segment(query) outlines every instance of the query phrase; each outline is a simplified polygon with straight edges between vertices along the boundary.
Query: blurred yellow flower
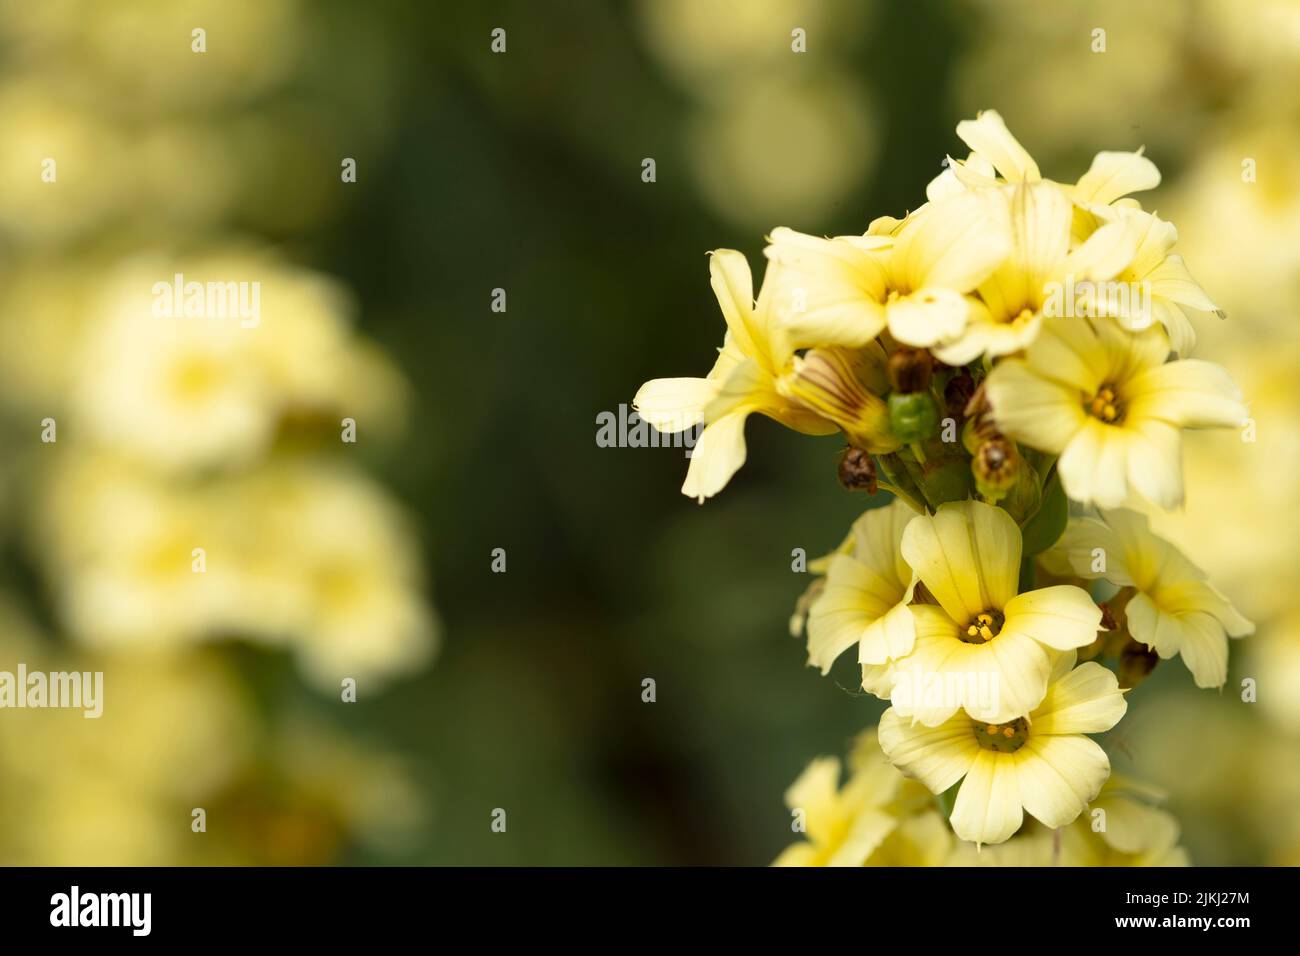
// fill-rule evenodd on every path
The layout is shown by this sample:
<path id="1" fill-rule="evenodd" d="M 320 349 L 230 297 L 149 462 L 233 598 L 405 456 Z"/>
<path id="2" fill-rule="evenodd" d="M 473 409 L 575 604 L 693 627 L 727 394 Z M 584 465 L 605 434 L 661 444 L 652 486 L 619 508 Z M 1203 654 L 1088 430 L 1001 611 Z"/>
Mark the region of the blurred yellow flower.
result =
<path id="1" fill-rule="evenodd" d="M 68 628 L 81 642 L 102 646 L 165 646 L 238 637 L 295 649 L 305 673 L 325 690 L 338 691 L 343 677 L 373 684 L 426 663 L 437 641 L 437 625 L 424 597 L 418 555 L 400 512 L 373 483 L 346 468 L 313 459 L 265 466 L 246 476 L 177 486 L 115 459 L 94 455 L 72 458 L 49 475 L 37 526 L 51 546 L 46 558 Z"/>

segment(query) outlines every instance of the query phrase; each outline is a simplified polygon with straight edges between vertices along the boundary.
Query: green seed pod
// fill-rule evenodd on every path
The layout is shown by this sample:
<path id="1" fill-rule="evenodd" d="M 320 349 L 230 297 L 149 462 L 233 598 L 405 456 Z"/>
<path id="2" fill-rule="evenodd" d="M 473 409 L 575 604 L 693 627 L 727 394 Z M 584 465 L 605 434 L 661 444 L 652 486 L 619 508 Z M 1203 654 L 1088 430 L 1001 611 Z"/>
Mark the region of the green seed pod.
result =
<path id="1" fill-rule="evenodd" d="M 895 392 L 890 395 L 888 402 L 891 430 L 896 438 L 905 444 L 917 442 L 929 437 L 936 431 L 939 420 L 939 410 L 930 392 L 919 392 L 903 393 Z"/>

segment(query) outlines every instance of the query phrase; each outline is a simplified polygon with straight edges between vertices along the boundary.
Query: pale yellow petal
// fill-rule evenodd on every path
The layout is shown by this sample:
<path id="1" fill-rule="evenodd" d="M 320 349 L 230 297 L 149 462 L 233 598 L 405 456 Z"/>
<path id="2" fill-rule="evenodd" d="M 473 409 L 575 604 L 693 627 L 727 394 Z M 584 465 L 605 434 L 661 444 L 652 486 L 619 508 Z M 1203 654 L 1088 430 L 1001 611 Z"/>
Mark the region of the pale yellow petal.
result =
<path id="1" fill-rule="evenodd" d="M 1153 189 L 1160 185 L 1161 177 L 1156 165 L 1139 151 L 1133 152 L 1100 152 L 1095 156 L 1089 169 L 1079 180 L 1073 190 L 1073 196 L 1077 201 L 1108 204 L 1121 197 L 1135 192 Z"/>
<path id="2" fill-rule="evenodd" d="M 1180 654 L 1198 686 L 1202 688 L 1221 687 L 1226 681 L 1229 652 L 1227 636 L 1222 625 L 1211 615 L 1203 612 L 1174 615 L 1161 610 L 1147 594 L 1139 593 L 1131 599 L 1126 609 L 1129 628 L 1135 639 L 1153 648 L 1163 660 Z"/>
<path id="3" fill-rule="evenodd" d="M 1070 201 L 1056 184 L 1039 181 L 1017 185 L 1011 195 L 1010 209 L 1012 244 L 1008 265 L 1026 286 L 1018 301 L 1041 305 L 1044 285 L 1049 281 L 1061 278 L 1060 272 L 1068 253 L 1073 210 Z"/>
<path id="4" fill-rule="evenodd" d="M 744 426 L 749 412 L 743 409 L 725 415 L 706 426 L 694 447 L 686 479 L 682 487 L 682 493 L 701 502 L 721 491 L 744 462 L 746 457 Z"/>
<path id="5" fill-rule="evenodd" d="M 1113 672 L 1094 662 L 1085 662 L 1052 683 L 1042 701 L 1031 715 L 1032 736 L 1065 735 L 1103 732 L 1112 728 L 1126 713 L 1126 702 Z"/>
<path id="6" fill-rule="evenodd" d="M 842 843 L 830 856 L 825 865 L 832 867 L 861 867 L 883 841 L 897 826 L 897 818 L 879 809 L 863 809 L 856 814 Z"/>
<path id="7" fill-rule="evenodd" d="M 705 407 L 716 394 L 718 384 L 707 379 L 695 378 L 668 378 L 649 381 L 639 389 L 633 401 L 633 406 L 641 418 L 660 431 L 672 433 L 686 430 L 703 421 Z"/>
<path id="8" fill-rule="evenodd" d="M 956 128 L 957 134 L 971 150 L 988 161 L 1008 182 L 1035 181 L 1042 178 L 1035 161 L 1010 132 L 1000 114 L 993 110 L 987 110 L 978 114 L 976 119 L 960 121 Z"/>
<path id="9" fill-rule="evenodd" d="M 915 215 L 901 230 L 890 258 L 890 273 L 902 293 L 909 293 L 928 288 L 944 288 L 961 293 L 973 290 L 1002 262 L 1010 248 L 1009 225 L 1006 201 L 980 192 L 962 192 L 930 204 L 923 213 Z"/>
<path id="10" fill-rule="evenodd" d="M 980 751 L 968 718 L 960 717 L 934 728 L 912 725 L 891 708 L 882 715 L 878 730 L 881 748 L 891 763 L 906 775 L 920 781 L 934 793 L 942 793 L 964 776 Z"/>
<path id="11" fill-rule="evenodd" d="M 1070 437 L 1057 462 L 1057 467 L 1065 493 L 1070 499 L 1085 504 L 1095 504 L 1101 507 L 1119 507 L 1128 499 L 1128 469 L 1127 454 L 1129 439 L 1125 430 L 1087 417 L 1083 425 Z"/>
<path id="12" fill-rule="evenodd" d="M 931 605 L 913 605 L 912 612 L 916 630 L 913 652 L 893 665 L 891 699 L 897 713 L 926 726 L 939 726 L 961 710 L 985 722 L 1002 723 L 1026 714 L 1043 699 L 1052 666 L 1052 654 L 1043 645 L 1023 634 L 1003 632 L 986 644 L 966 643 L 959 638 L 958 628 L 942 610 Z"/>
<path id="13" fill-rule="evenodd" d="M 774 305 L 790 345 L 795 349 L 826 346 L 862 347 L 872 340 L 884 327 L 885 266 L 883 252 L 892 242 L 878 237 L 842 237 L 823 239 L 798 233 L 786 228 L 777 228 L 765 253 L 772 262 L 783 266 Z"/>
<path id="14" fill-rule="evenodd" d="M 1021 532 L 1014 519 L 1003 509 L 976 500 L 942 505 L 940 509 L 958 511 L 967 517 L 974 555 L 979 569 L 986 609 L 1004 609 L 1017 592 L 1022 549 Z"/>
<path id="15" fill-rule="evenodd" d="M 1131 264 L 1137 252 L 1142 234 L 1140 226 L 1128 221 L 1105 224 L 1091 234 L 1083 244 L 1069 254 L 1062 270 L 1073 277 L 1076 282 L 1110 280 Z"/>
<path id="16" fill-rule="evenodd" d="M 960 839 L 981 844 L 997 844 L 1006 841 L 1021 827 L 1023 816 L 1016 765 L 1011 755 L 981 750 L 968 771 L 957 796 L 950 819 L 954 832 Z"/>
<path id="17" fill-rule="evenodd" d="M 784 801 L 789 809 L 802 812 L 807 834 L 813 843 L 824 844 L 836 836 L 843 821 L 843 811 L 839 799 L 840 761 L 834 757 L 820 757 L 811 761 L 800 775 L 784 794 Z"/>
<path id="18" fill-rule="evenodd" d="M 835 555 L 830 562 L 824 591 L 811 608 L 808 625 L 809 635 L 809 663 L 827 674 L 836 658 L 847 649 L 863 640 L 871 626 L 885 618 L 907 595 L 907 589 L 895 580 L 881 576 L 856 558 L 845 555 Z M 886 654 L 868 663 L 882 664 L 890 655 Z M 900 627 L 902 622 L 893 619 L 891 625 Z M 910 638 L 906 643 L 906 650 L 910 650 Z M 910 612 L 906 622 L 910 629 Z"/>
<path id="19" fill-rule="evenodd" d="M 1158 420 L 1138 420 L 1128 425 L 1128 481 L 1140 495 L 1166 509 L 1176 508 L 1182 503 L 1184 495 L 1182 468 L 1181 434 L 1177 427 Z"/>
<path id="20" fill-rule="evenodd" d="M 1059 453 L 1089 419 L 1082 405 L 1082 393 L 1075 387 L 1043 376 L 1020 359 L 1007 359 L 998 363 L 986 380 L 986 394 L 999 427 L 1009 436 L 1040 450 Z M 1035 344 L 1043 339 L 1041 333 Z"/>
<path id="21" fill-rule="evenodd" d="M 971 312 L 970 304 L 965 296 L 951 289 L 927 287 L 907 296 L 892 301 L 883 309 L 890 333 L 897 342 L 921 348 L 961 335 Z"/>
<path id="22" fill-rule="evenodd" d="M 1154 297 L 1166 299 L 1201 312 L 1218 312 L 1218 307 L 1191 275 L 1180 255 L 1170 254 L 1157 267 L 1144 275 L 1143 279 L 1151 284 L 1151 292 Z"/>
<path id="23" fill-rule="evenodd" d="M 1239 391 L 1226 369 L 1214 363 L 1191 359 L 1172 362 L 1142 372 L 1125 386 L 1129 415 L 1139 418 L 1153 418 L 1186 428 L 1239 427 L 1248 415 Z"/>
<path id="24" fill-rule="evenodd" d="M 1067 566 L 1060 572 L 1064 576 L 1071 574 L 1087 579 L 1105 578 L 1118 586 L 1133 584 L 1125 559 L 1125 552 L 1114 532 L 1106 523 L 1095 518 L 1072 518 L 1054 548 L 1042 557 L 1044 561 L 1063 558 Z"/>
<path id="25" fill-rule="evenodd" d="M 1047 689 L 1054 656 L 1040 643 L 1021 633 L 1005 631 L 986 645 L 973 645 L 972 663 L 984 657 L 991 658 L 995 665 L 994 693 L 991 699 L 992 706 L 967 706 L 966 711 L 973 717 L 993 723 L 1004 723 L 1027 714 L 1041 702 Z M 986 664 L 978 663 L 976 667 L 985 668 Z"/>
<path id="26" fill-rule="evenodd" d="M 1021 594 L 1011 599 L 1004 608 L 1006 618 L 1002 631 L 1022 633 L 1051 648 L 1063 651 L 1086 646 L 1096 639 L 1102 616 L 1101 610 L 1088 593 L 1077 586 L 1057 585 Z"/>
<path id="27" fill-rule="evenodd" d="M 902 658 L 912 651 L 915 641 L 915 627 L 912 612 L 906 603 L 899 603 L 879 619 L 873 622 L 864 629 L 859 646 L 859 663 L 866 665 L 879 665 L 888 660 Z M 910 590 L 906 598 L 910 599 Z"/>
<path id="28" fill-rule="evenodd" d="M 735 250 L 719 249 L 711 254 L 709 262 L 711 284 L 729 330 L 741 351 L 748 357 L 757 358 L 761 355 L 763 338 L 756 326 L 754 315 L 754 297 L 752 277 L 748 263 L 743 255 Z"/>
<path id="29" fill-rule="evenodd" d="M 800 842 L 789 846 L 770 864 L 774 867 L 811 867 L 820 865 L 824 855 L 814 844 L 806 842 Z"/>
<path id="30" fill-rule="evenodd" d="M 1103 750 L 1094 741 L 1082 736 L 1041 736 L 1031 731 L 1028 741 L 1013 755 L 1020 802 L 1028 813 L 1050 828 L 1062 827 L 1074 821 L 1100 791 L 1110 772 L 1109 760 Z"/>

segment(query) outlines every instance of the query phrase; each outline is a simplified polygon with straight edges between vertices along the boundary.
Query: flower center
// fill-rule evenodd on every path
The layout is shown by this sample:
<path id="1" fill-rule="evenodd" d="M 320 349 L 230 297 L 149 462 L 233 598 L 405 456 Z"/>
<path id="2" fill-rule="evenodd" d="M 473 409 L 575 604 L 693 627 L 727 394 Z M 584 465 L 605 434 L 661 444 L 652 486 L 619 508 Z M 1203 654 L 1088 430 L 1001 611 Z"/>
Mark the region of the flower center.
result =
<path id="1" fill-rule="evenodd" d="M 1000 753 L 1013 753 L 1021 748 L 1027 742 L 1029 734 L 1029 725 L 1024 717 L 1002 724 L 974 723 L 973 728 L 975 739 L 982 749 Z"/>
<path id="2" fill-rule="evenodd" d="M 1118 423 L 1122 416 L 1122 410 L 1114 389 L 1109 386 L 1103 386 L 1085 407 L 1089 414 L 1108 424 Z"/>
<path id="3" fill-rule="evenodd" d="M 1034 310 L 1026 307 L 1022 309 L 1016 314 L 1006 314 L 1002 319 L 1003 324 L 1010 326 L 1019 328 L 1030 322 L 1036 314 Z"/>
<path id="4" fill-rule="evenodd" d="M 966 643 L 979 644 L 987 643 L 997 636 L 1004 622 L 1004 616 L 1000 611 L 990 610 L 981 612 L 974 617 L 963 633 L 959 632 L 960 639 Z"/>

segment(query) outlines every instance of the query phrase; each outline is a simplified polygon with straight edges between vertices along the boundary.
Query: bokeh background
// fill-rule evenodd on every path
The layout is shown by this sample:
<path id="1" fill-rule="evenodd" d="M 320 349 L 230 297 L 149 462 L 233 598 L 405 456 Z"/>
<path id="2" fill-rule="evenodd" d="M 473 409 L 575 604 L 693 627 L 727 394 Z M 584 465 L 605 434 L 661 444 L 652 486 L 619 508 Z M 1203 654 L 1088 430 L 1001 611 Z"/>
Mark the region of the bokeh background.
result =
<path id="1" fill-rule="evenodd" d="M 849 0 L 650 0 L 623 2 L 248 0 L 2 1 L 0 13 L 0 668 L 104 670 L 106 712 L 0 711 L 0 863 L 764 864 L 791 840 L 781 793 L 812 756 L 840 753 L 882 707 L 859 693 L 848 656 L 828 679 L 809 669 L 786 624 L 807 577 L 791 572 L 791 550 L 829 551 L 864 504 L 835 484 L 836 444 L 751 421 L 749 463 L 723 495 L 700 508 L 677 493 L 687 463 L 678 449 L 597 447 L 596 415 L 620 408 L 647 378 L 706 372 L 723 327 L 707 283 L 707 249 L 740 248 L 759 266 L 764 233 L 779 224 L 818 234 L 861 232 L 872 217 L 918 206 L 963 117 L 996 107 L 1051 177 L 1073 180 L 1096 151 L 1144 145 L 1166 176 L 1153 205 L 1178 225 L 1189 266 L 1229 317 L 1200 327 L 1199 354 L 1227 364 L 1250 398 L 1258 441 L 1198 434 L 1189 441 L 1187 511 L 1157 520 L 1260 627 L 1235 649 L 1224 692 L 1196 692 L 1180 666 L 1158 667 L 1111 741 L 1117 767 L 1164 787 L 1195 864 L 1300 864 L 1300 614 L 1296 609 L 1300 448 L 1300 1 L 856 2 Z M 262 282 L 262 325 L 247 331 L 149 321 L 150 285 L 175 273 Z M 1241 678 L 1258 680 L 1258 703 L 1240 702 Z M 358 442 L 340 442 L 341 418 L 357 420 Z M 192 547 L 205 548 L 207 572 L 191 572 Z M 357 702 L 340 700 L 342 678 L 357 680 Z M 207 832 L 191 831 L 194 807 L 207 810 Z M 341 182 L 343 159 L 356 159 L 356 183 Z"/>

